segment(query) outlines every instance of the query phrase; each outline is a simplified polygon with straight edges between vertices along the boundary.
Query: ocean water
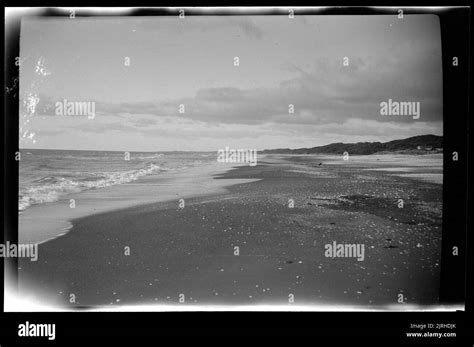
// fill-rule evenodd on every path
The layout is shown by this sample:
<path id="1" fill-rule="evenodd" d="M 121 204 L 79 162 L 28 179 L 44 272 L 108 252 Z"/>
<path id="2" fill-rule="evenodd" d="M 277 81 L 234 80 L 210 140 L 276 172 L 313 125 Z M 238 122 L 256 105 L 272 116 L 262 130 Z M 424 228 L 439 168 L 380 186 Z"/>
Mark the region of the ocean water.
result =
<path id="1" fill-rule="evenodd" d="M 92 189 L 99 189 L 105 187 L 132 182 L 144 176 L 157 175 L 164 171 L 184 169 L 216 161 L 216 154 L 207 152 L 129 152 L 131 160 L 125 160 L 125 152 L 96 151 L 46 150 L 22 149 L 19 167 L 19 213 L 36 204 L 53 202 L 65 197 L 70 194 Z"/>

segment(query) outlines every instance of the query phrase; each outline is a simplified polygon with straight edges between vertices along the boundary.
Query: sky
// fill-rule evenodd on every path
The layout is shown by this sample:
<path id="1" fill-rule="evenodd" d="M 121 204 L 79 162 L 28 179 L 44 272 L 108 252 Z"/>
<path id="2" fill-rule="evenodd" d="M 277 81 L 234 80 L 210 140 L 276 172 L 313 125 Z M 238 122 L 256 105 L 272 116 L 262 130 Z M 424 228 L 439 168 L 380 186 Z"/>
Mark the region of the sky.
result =
<path id="1" fill-rule="evenodd" d="M 405 15 L 401 20 L 395 15 L 359 16 L 273 16 L 221 16 L 151 17 L 29 18 L 22 21 L 20 45 L 20 96 L 22 100 L 20 119 L 20 148 L 149 151 L 187 150 L 214 151 L 225 147 L 255 149 L 312 147 L 336 142 L 385 141 L 426 134 L 442 135 L 442 70 L 440 29 L 438 17 L 434 15 Z M 421 116 L 416 120 L 409 116 L 380 116 L 380 103 L 388 100 L 420 102 Z M 65 101 L 95 103 L 95 117 L 56 114 L 56 103 Z M 289 104 L 294 105 L 294 113 L 289 113 Z M 235 57 L 239 57 L 239 66 L 234 65 Z M 180 105 L 184 105 L 184 113 L 179 113 Z"/>

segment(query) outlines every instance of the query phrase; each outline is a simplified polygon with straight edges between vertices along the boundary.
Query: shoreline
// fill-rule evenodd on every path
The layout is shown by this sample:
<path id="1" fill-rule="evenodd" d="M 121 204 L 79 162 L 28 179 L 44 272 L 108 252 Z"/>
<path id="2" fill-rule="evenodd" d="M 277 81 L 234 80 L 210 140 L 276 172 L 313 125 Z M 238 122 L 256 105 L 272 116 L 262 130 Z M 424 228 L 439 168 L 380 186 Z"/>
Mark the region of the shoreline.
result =
<path id="1" fill-rule="evenodd" d="M 225 187 L 234 184 L 248 182 L 244 180 L 237 180 L 233 182 L 225 182 L 214 180 L 213 177 L 239 166 L 239 164 L 227 165 L 213 162 L 206 164 L 184 169 L 164 171 L 153 175 L 144 176 L 132 182 L 96 189 L 92 189 L 69 195 L 57 201 L 48 203 L 34 205 L 19 214 L 19 243 L 30 244 L 41 244 L 62 236 L 71 230 L 74 220 L 108 212 L 161 202 L 172 201 L 182 199 L 217 194 L 225 192 Z M 75 208 L 70 208 L 70 199 L 74 199 Z"/>
<path id="2" fill-rule="evenodd" d="M 171 170 L 152 175 L 142 177 L 135 181 L 97 189 L 92 189 L 70 195 L 54 202 L 34 205 L 19 214 L 19 243 L 31 244 L 48 242 L 69 232 L 73 226 L 73 220 L 106 212 L 116 211 L 142 205 L 152 204 L 156 202 L 162 202 L 222 193 L 226 191 L 224 187 L 235 184 L 244 183 L 244 181 L 228 183 L 212 179 L 217 175 L 248 164 L 231 164 L 209 163 L 204 165 L 178 170 Z M 442 162 L 443 154 L 424 154 L 424 158 L 435 160 L 441 159 L 441 168 L 428 161 L 420 165 L 418 156 L 402 154 L 392 155 L 382 154 L 378 155 L 352 156 L 348 162 L 341 161 L 341 156 L 304 154 L 298 155 L 282 154 L 262 155 L 262 159 L 269 158 L 276 160 L 291 161 L 295 164 L 318 158 L 328 165 L 346 165 L 357 166 L 371 164 L 378 167 L 363 168 L 364 171 L 385 171 L 393 176 L 404 177 L 415 180 L 443 185 Z M 411 166 L 392 167 L 387 165 L 399 162 L 397 160 L 407 160 Z M 77 203 L 74 209 L 69 208 L 69 199 L 74 199 Z M 136 189 L 140 185 L 147 187 L 154 187 L 152 192 L 148 189 Z M 187 188 L 175 189 L 171 188 L 184 184 Z M 424 173 L 419 173 L 417 166 L 423 166 Z"/>
<path id="3" fill-rule="evenodd" d="M 180 295 L 185 295 L 185 305 L 288 305 L 288 295 L 295 295 L 295 307 L 302 304 L 316 307 L 321 305 L 350 306 L 373 308 L 397 304 L 396 299 L 400 291 L 405 295 L 408 305 L 437 306 L 441 238 L 441 186 L 386 174 L 378 171 L 362 171 L 360 167 L 333 165 L 321 158 L 312 162 L 305 162 L 265 158 L 255 167 L 242 166 L 214 176 L 213 181 L 226 186 L 224 194 L 213 194 L 187 199 L 185 208 L 181 210 L 174 201 L 152 203 L 76 219 L 70 233 L 40 245 L 38 262 L 20 261 L 20 288 L 23 292 L 33 289 L 38 297 L 64 308 L 93 307 L 114 309 L 123 305 L 179 305 Z M 334 241 L 340 243 L 363 244 L 367 247 L 364 261 L 348 258 L 326 258 L 323 246 Z M 399 209 L 394 203 L 402 191 L 407 197 L 406 209 Z M 69 293 L 75 293 L 77 300 L 73 305 L 68 301 Z M 288 208 L 288 199 L 294 199 L 295 208 Z M 129 247 L 130 255 L 124 255 L 124 247 Z M 237 245 L 240 255 L 234 254 Z M 318 168 L 319 161 L 326 162 Z"/>

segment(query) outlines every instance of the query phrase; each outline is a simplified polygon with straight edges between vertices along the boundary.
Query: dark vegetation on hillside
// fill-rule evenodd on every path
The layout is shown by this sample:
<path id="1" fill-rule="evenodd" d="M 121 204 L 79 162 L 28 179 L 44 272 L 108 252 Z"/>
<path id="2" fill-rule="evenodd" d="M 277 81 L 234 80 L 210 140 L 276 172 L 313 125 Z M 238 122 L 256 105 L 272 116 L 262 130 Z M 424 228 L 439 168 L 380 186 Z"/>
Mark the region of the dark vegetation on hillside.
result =
<path id="1" fill-rule="evenodd" d="M 344 152 L 348 152 L 352 155 L 367 155 L 382 152 L 416 151 L 422 151 L 429 152 L 443 148 L 443 137 L 434 135 L 422 135 L 404 139 L 391 141 L 383 143 L 379 142 L 338 143 L 333 143 L 328 145 L 310 148 L 290 149 L 275 149 L 262 151 L 259 153 L 266 154 L 276 153 L 281 154 L 340 154 Z"/>

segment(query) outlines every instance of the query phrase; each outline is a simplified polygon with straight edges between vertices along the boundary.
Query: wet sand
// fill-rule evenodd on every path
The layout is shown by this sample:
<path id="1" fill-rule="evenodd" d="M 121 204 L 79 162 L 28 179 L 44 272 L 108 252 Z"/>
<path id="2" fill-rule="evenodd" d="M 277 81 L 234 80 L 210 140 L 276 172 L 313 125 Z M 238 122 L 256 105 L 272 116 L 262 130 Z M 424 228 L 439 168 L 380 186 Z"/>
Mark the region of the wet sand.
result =
<path id="1" fill-rule="evenodd" d="M 211 179 L 215 175 L 227 171 L 228 167 L 213 162 L 205 165 L 188 168 L 184 170 L 171 170 L 154 175 L 145 176 L 135 181 L 125 184 L 116 185 L 98 189 L 92 189 L 70 195 L 52 203 L 35 205 L 29 208 L 19 216 L 19 242 L 29 244 L 46 242 L 67 233 L 72 226 L 71 220 L 96 214 L 111 211 L 152 203 L 206 195 L 226 192 L 224 186 L 230 183 Z M 71 208 L 71 199 L 74 199 L 74 208 Z"/>
<path id="2" fill-rule="evenodd" d="M 273 156 L 260 160 L 256 167 L 243 166 L 215 176 L 215 181 L 250 179 L 255 181 L 234 184 L 217 193 L 186 199 L 184 209 L 178 208 L 176 201 L 160 202 L 97 214 L 73 220 L 73 227 L 67 234 L 39 245 L 39 261 L 19 260 L 20 288 L 23 292 L 31 292 L 49 302 L 54 302 L 68 308 L 98 306 L 113 307 L 132 304 L 233 305 L 279 304 L 284 305 L 354 305 L 361 308 L 396 306 L 402 293 L 405 304 L 436 305 L 438 299 L 441 241 L 442 201 L 442 185 L 395 175 L 391 172 L 369 169 L 374 167 L 361 162 L 339 163 L 332 158 L 312 156 Z M 325 256 L 325 244 L 340 243 L 363 244 L 366 248 L 363 262 L 353 258 L 329 258 Z M 399 198 L 404 200 L 403 208 L 398 207 Z M 70 302 L 70 294 L 75 294 L 75 303 Z M 294 200 L 294 207 L 289 207 L 289 199 Z"/>

